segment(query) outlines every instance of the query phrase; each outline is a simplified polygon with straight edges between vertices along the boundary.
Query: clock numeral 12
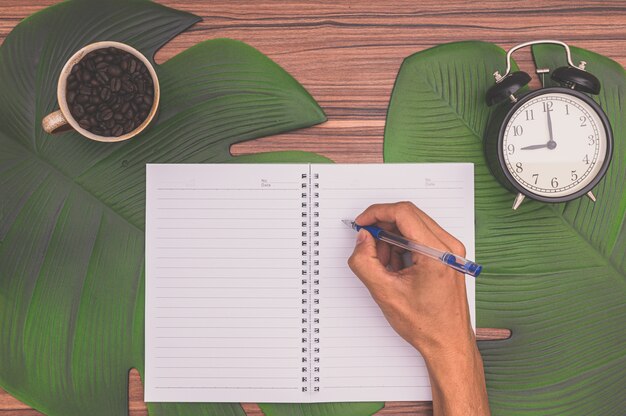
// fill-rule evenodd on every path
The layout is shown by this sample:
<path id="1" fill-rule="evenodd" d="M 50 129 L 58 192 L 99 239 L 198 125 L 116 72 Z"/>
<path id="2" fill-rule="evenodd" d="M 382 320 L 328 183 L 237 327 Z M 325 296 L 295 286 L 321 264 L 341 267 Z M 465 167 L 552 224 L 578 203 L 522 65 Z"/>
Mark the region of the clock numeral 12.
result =
<path id="1" fill-rule="evenodd" d="M 544 101 L 543 104 L 543 111 L 546 112 L 551 111 L 553 106 L 553 102 L 551 101 Z"/>
<path id="2" fill-rule="evenodd" d="M 569 110 L 569 104 L 566 104 L 565 106 L 566 114 L 564 115 L 570 115 Z"/>

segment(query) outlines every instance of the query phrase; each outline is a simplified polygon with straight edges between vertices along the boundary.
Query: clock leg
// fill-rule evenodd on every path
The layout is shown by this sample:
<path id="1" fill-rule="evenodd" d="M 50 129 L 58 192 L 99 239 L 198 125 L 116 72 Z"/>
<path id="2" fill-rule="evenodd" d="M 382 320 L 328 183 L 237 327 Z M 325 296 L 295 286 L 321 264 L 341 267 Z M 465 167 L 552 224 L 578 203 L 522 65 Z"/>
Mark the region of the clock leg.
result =
<path id="1" fill-rule="evenodd" d="M 596 198 L 594 194 L 593 195 L 592 191 L 589 191 L 586 195 L 593 201 L 591 202 L 596 202 Z"/>
<path id="2" fill-rule="evenodd" d="M 512 209 L 515 210 L 519 207 L 525 198 L 525 195 L 519 192 L 514 201 Z"/>

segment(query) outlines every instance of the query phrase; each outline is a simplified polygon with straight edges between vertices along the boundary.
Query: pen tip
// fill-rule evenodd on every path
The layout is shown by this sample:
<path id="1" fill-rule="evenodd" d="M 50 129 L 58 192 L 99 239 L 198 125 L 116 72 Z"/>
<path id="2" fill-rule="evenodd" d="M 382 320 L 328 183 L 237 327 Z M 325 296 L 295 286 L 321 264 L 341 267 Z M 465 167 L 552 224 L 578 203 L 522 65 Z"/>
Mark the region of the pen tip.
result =
<path id="1" fill-rule="evenodd" d="M 341 220 L 347 227 L 352 228 L 353 228 L 353 221 L 344 219 L 342 220 Z"/>

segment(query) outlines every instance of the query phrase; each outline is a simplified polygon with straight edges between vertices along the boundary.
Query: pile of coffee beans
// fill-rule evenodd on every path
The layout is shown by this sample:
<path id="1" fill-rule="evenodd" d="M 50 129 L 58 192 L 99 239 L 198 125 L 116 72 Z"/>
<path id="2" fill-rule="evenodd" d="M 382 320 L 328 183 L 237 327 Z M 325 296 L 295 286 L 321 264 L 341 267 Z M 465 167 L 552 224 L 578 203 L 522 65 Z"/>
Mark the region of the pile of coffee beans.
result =
<path id="1" fill-rule="evenodd" d="M 81 127 L 96 135 L 108 137 L 117 137 L 132 131 L 145 121 L 153 105 L 154 87 L 151 75 L 144 63 L 133 55 L 115 47 L 93 50 L 83 57 L 72 69 L 67 79 L 66 98 L 71 114 Z"/>

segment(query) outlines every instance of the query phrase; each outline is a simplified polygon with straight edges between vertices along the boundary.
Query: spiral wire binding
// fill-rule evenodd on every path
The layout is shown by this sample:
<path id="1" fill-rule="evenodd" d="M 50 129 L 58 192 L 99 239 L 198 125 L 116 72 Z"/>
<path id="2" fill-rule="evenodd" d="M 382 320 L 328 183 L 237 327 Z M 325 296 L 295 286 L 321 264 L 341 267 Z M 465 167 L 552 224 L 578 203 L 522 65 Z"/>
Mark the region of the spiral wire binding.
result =
<path id="1" fill-rule="evenodd" d="M 301 392 L 308 392 L 310 388 L 309 374 L 310 372 L 310 345 L 309 338 L 311 331 L 311 324 L 309 314 L 310 290 L 311 290 L 310 275 L 310 249 L 309 245 L 310 229 L 309 209 L 311 200 L 310 191 L 310 176 L 306 173 L 301 176 L 302 181 L 301 206 L 302 210 L 301 215 L 302 219 L 301 224 L 302 225 L 301 260 L 301 282 L 302 286 L 301 293 L 301 341 L 302 345 L 301 350 L 301 370 L 302 374 L 301 379 Z"/>
<path id="2" fill-rule="evenodd" d="M 312 185 L 313 192 L 310 200 L 311 208 L 312 235 L 311 240 L 312 246 L 309 251 L 312 253 L 312 261 L 311 272 L 313 276 L 312 285 L 312 315 L 311 335 L 313 343 L 311 344 L 313 365 L 312 386 L 313 392 L 320 392 L 320 330 L 319 325 L 320 301 L 319 296 L 320 292 L 319 283 L 320 264 L 319 255 L 319 184 L 319 174 L 315 173 L 313 176 L 314 181 Z"/>

